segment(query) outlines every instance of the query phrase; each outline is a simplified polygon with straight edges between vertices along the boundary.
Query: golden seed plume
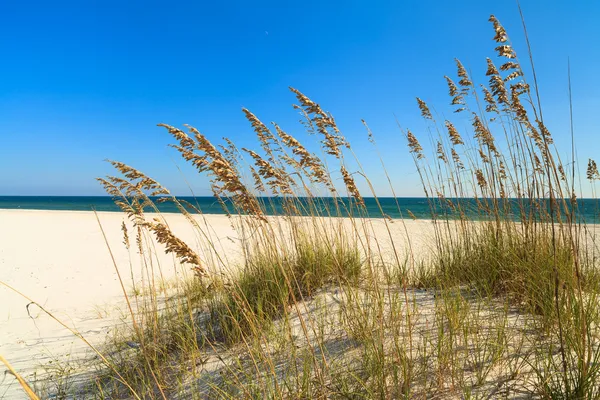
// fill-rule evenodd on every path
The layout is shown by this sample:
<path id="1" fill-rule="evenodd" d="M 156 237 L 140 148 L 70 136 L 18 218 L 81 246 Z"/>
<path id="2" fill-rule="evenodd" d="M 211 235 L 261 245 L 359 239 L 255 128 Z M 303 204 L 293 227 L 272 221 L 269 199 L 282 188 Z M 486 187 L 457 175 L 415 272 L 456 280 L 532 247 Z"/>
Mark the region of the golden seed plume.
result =
<path id="1" fill-rule="evenodd" d="M 538 129 L 539 127 L 542 136 L 546 142 L 548 144 L 552 144 L 553 140 L 551 135 L 549 131 L 543 123 L 543 122 L 539 120 L 535 120 L 538 125 Z"/>
<path id="2" fill-rule="evenodd" d="M 173 145 L 181 154 L 184 159 L 191 162 L 201 173 L 207 172 L 211 177 L 211 187 L 216 197 L 219 198 L 224 195 L 230 197 L 234 204 L 244 212 L 266 222 L 264 214 L 257 200 L 243 183 L 241 177 L 233 163 L 220 151 L 200 132 L 196 128 L 188 126 L 189 131 L 193 134 L 195 140 L 190 142 L 188 135 L 181 135 L 181 131 L 166 124 L 158 124 L 165 128 L 179 141 L 179 145 Z"/>
<path id="3" fill-rule="evenodd" d="M 561 163 L 558 167 L 558 170 L 562 181 L 566 181 L 566 176 L 565 171 L 562 164 Z"/>
<path id="4" fill-rule="evenodd" d="M 272 157 L 272 147 L 276 142 L 275 137 L 266 125 L 261 121 L 251 112 L 247 108 L 242 108 L 243 112 L 253 128 L 265 153 Z"/>
<path id="5" fill-rule="evenodd" d="M 508 71 L 512 69 L 516 69 L 520 70 L 520 66 L 519 64 L 515 62 L 510 61 L 501 65 L 500 70 L 504 71 Z"/>
<path id="6" fill-rule="evenodd" d="M 498 52 L 498 57 L 505 57 L 510 59 L 514 59 L 516 58 L 516 54 L 512 47 L 508 45 L 500 45 L 502 46 L 498 46 L 494 49 Z"/>
<path id="7" fill-rule="evenodd" d="M 252 175 L 254 181 L 255 189 L 259 192 L 264 192 L 267 190 L 266 189 L 259 174 L 257 173 L 256 169 L 252 166 L 250 166 L 251 175 Z"/>
<path id="8" fill-rule="evenodd" d="M 506 31 L 494 15 L 490 15 L 489 20 L 489 21 L 493 23 L 494 31 L 495 29 L 495 35 L 493 39 L 495 41 L 499 43 L 503 43 L 507 42 L 508 39 Z"/>
<path id="9" fill-rule="evenodd" d="M 464 87 L 466 89 L 473 86 L 473 84 L 469 78 L 468 74 L 465 68 L 462 64 L 458 59 L 454 59 L 457 65 L 457 75 L 461 78 L 458 82 L 460 86 Z"/>
<path id="10" fill-rule="evenodd" d="M 490 58 L 486 58 L 487 66 L 486 76 L 497 75 L 499 75 L 499 71 L 498 70 L 491 59 Z"/>
<path id="11" fill-rule="evenodd" d="M 418 103 L 419 108 L 421 112 L 421 115 L 426 119 L 433 119 L 432 115 L 426 103 L 421 99 L 417 97 L 416 99 Z"/>
<path id="12" fill-rule="evenodd" d="M 515 79 L 518 77 L 523 75 L 523 74 L 520 70 L 518 71 L 514 71 L 504 78 L 504 81 L 507 82 Z"/>
<path id="13" fill-rule="evenodd" d="M 528 123 L 529 121 L 526 109 L 525 109 L 520 100 L 518 91 L 511 89 L 511 102 L 510 106 L 511 110 L 515 113 L 516 118 L 518 121 Z"/>
<path id="14" fill-rule="evenodd" d="M 487 186 L 487 182 L 484 176 L 482 171 L 479 169 L 478 168 L 475 172 L 476 177 L 478 185 L 482 190 L 486 188 Z"/>
<path id="15" fill-rule="evenodd" d="M 510 103 L 507 88 L 506 90 L 505 84 L 502 78 L 498 75 L 493 75 L 490 79 L 490 88 L 493 94 L 496 98 L 498 103 L 507 105 Z"/>
<path id="16" fill-rule="evenodd" d="M 130 244 L 128 232 L 127 227 L 124 221 L 123 220 L 121 227 L 121 229 L 123 233 L 123 239 L 124 237 L 123 243 L 128 250 L 130 248 Z"/>
<path id="17" fill-rule="evenodd" d="M 417 159 L 421 159 L 425 157 L 424 156 L 422 152 L 423 150 L 420 144 L 416 138 L 409 129 L 407 132 L 407 136 L 409 151 L 412 153 L 416 154 Z"/>
<path id="18" fill-rule="evenodd" d="M 451 148 L 451 153 L 453 160 L 455 163 L 457 168 L 460 169 L 464 169 L 464 165 L 461 160 L 458 154 L 454 148 Z"/>
<path id="19" fill-rule="evenodd" d="M 484 99 L 486 103 L 486 112 L 493 112 L 497 113 L 499 112 L 496 101 L 495 100 L 492 94 L 486 87 L 482 86 L 482 89 L 484 93 Z"/>
<path id="20" fill-rule="evenodd" d="M 456 128 L 454 126 L 450 121 L 446 120 L 445 125 L 448 131 L 448 134 L 450 138 L 450 140 L 453 145 L 457 145 L 464 144 L 462 139 Z"/>
<path id="21" fill-rule="evenodd" d="M 195 273 L 200 276 L 206 275 L 206 270 L 203 265 L 199 256 L 184 242 L 173 234 L 170 229 L 156 218 L 155 218 L 153 222 L 147 222 L 146 226 L 154 233 L 156 238 L 159 243 L 165 245 L 165 254 L 174 253 L 181 263 L 192 264 Z"/>
<path id="22" fill-rule="evenodd" d="M 348 191 L 355 199 L 360 206 L 364 206 L 364 201 L 356 185 L 353 177 L 349 173 L 343 165 L 340 168 L 343 179 L 345 184 Z"/>
<path id="23" fill-rule="evenodd" d="M 475 132 L 475 137 L 479 140 L 480 144 L 487 146 L 491 152 L 497 155 L 499 153 L 495 145 L 495 142 L 493 136 L 487 127 L 483 124 L 478 116 L 473 112 L 473 122 L 472 124 L 474 128 Z"/>
<path id="24" fill-rule="evenodd" d="M 342 156 L 341 147 L 345 147 L 349 148 L 349 144 L 341 134 L 332 115 L 323 111 L 319 105 L 311 100 L 306 96 L 296 89 L 290 87 L 290 89 L 296 96 L 307 117 L 317 129 L 324 137 L 322 142 L 325 152 L 338 158 Z"/>
<path id="25" fill-rule="evenodd" d="M 479 148 L 479 153 L 481 158 L 484 163 L 489 163 L 489 159 L 485 153 L 480 149 Z"/>
<path id="26" fill-rule="evenodd" d="M 242 150 L 248 153 L 254 160 L 255 164 L 258 168 L 258 173 L 275 194 L 293 195 L 292 185 L 293 187 L 293 182 L 287 173 L 280 168 L 276 167 L 255 152 L 246 148 L 242 148 Z"/>
<path id="27" fill-rule="evenodd" d="M 599 173 L 596 162 L 594 160 L 590 159 L 589 158 L 587 169 L 587 179 L 591 181 L 593 180 L 597 180 L 598 179 L 600 174 Z"/>
<path id="28" fill-rule="evenodd" d="M 504 43 L 508 42 L 508 37 L 506 32 L 504 28 L 497 19 L 494 15 L 490 15 L 489 21 L 493 23 L 495 34 L 493 40 L 499 43 Z M 497 50 L 500 56 L 506 57 L 511 59 L 516 58 L 516 54 L 510 45 L 502 44 L 495 48 Z"/>
<path id="29" fill-rule="evenodd" d="M 291 149 L 293 154 L 299 157 L 298 166 L 304 168 L 310 177 L 311 181 L 324 184 L 329 187 L 331 183 L 325 171 L 325 168 L 320 160 L 306 149 L 300 142 L 280 128 L 277 124 L 273 123 L 274 126 L 278 135 L 284 144 Z M 293 162 L 289 162 L 289 164 L 293 164 Z"/>
<path id="30" fill-rule="evenodd" d="M 445 163 L 449 162 L 448 161 L 444 151 L 442 143 L 438 141 L 437 144 L 437 149 L 438 159 L 442 160 Z"/>
<path id="31" fill-rule="evenodd" d="M 444 76 L 447 82 L 449 90 L 449 95 L 452 97 L 459 95 L 459 90 L 458 88 L 452 79 L 447 76 Z"/>

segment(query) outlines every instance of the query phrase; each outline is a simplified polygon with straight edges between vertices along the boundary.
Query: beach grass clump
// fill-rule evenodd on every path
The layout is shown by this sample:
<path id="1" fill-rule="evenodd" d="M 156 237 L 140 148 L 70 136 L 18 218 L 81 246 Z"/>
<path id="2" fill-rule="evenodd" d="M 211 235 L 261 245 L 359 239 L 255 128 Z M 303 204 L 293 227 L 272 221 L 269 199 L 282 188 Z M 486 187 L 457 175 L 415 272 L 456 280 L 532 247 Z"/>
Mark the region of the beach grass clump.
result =
<path id="1" fill-rule="evenodd" d="M 250 333 L 258 327 L 262 329 L 271 325 L 274 319 L 281 316 L 290 305 L 312 295 L 318 290 L 329 284 L 350 283 L 356 284 L 362 269 L 361 254 L 355 249 L 333 243 L 333 249 L 322 243 L 308 239 L 306 234 L 300 234 L 299 240 L 294 244 L 294 250 L 267 254 L 257 249 L 246 262 L 240 273 L 233 281 L 230 289 L 226 291 L 224 297 L 212 305 L 211 312 L 217 319 L 218 328 L 226 342 L 230 343 L 239 341 L 243 335 Z"/>
<path id="2" fill-rule="evenodd" d="M 549 232 L 542 231 L 534 235 L 528 235 L 512 226 L 505 226 L 501 231 L 497 231 L 495 225 L 483 223 L 471 230 L 468 241 L 456 242 L 451 246 L 446 244 L 439 258 L 435 262 L 431 285 L 451 287 L 461 285 L 472 285 L 485 295 L 510 297 L 515 303 L 523 306 L 525 311 L 545 316 L 549 318 L 555 317 L 554 290 L 555 277 L 562 283 L 562 290 L 577 288 L 576 278 L 573 272 L 573 249 L 569 244 L 557 239 L 553 240 Z M 584 288 L 595 290 L 594 286 L 590 281 Z"/>

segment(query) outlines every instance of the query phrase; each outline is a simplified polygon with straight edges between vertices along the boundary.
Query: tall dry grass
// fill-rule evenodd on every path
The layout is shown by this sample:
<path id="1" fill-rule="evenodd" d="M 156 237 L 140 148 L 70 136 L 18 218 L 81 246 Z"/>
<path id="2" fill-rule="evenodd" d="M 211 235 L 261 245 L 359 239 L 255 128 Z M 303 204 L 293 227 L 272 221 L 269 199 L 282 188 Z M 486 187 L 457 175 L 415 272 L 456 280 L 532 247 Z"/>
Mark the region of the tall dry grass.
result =
<path id="1" fill-rule="evenodd" d="M 502 25 L 492 16 L 497 63 L 487 58 L 486 83 L 477 84 L 457 59 L 457 78 L 445 77 L 457 123 L 440 116 L 419 97 L 416 104 L 432 133 L 424 137 L 402 128 L 431 210 L 433 247 L 429 258 L 421 257 L 413 242 L 399 245 L 391 224 L 401 224 L 410 238 L 410 222 L 369 214 L 364 197 L 379 198 L 333 116 L 301 92 L 292 88 L 306 132 L 320 140 L 320 154 L 315 154 L 276 124 L 268 126 L 248 110 L 242 110 L 257 138 L 257 149 L 238 148 L 229 139 L 219 146 L 193 127 L 183 130 L 161 123 L 174 140 L 173 148 L 200 173 L 209 176 L 214 196 L 222 205 L 239 237 L 242 260 L 234 264 L 222 253 L 199 206 L 179 200 L 152 178 L 128 165 L 110 161 L 118 173 L 99 180 L 129 219 L 123 226 L 124 244 L 136 247 L 147 277 L 143 293 L 128 300 L 133 324 L 108 340 L 109 354 L 92 385 L 79 389 L 78 395 L 105 398 L 481 398 L 528 396 L 547 398 L 589 399 L 599 397 L 598 276 L 587 227 L 578 208 L 575 162 L 564 164 L 545 123 L 537 86 L 526 81 L 523 66 Z M 176 237 L 156 203 L 172 202 L 195 228 L 197 243 L 192 245 Z M 152 255 L 158 245 L 173 255 L 175 267 L 195 275 L 166 287 L 153 279 L 165 268 Z M 586 174 L 591 183 L 600 176 L 592 160 Z M 429 154 L 421 143 L 426 139 L 434 143 Z M 367 139 L 376 147 L 374 134 L 367 128 Z M 391 185 L 391 178 L 382 160 L 382 169 Z M 458 131 L 467 122 L 471 129 Z"/>

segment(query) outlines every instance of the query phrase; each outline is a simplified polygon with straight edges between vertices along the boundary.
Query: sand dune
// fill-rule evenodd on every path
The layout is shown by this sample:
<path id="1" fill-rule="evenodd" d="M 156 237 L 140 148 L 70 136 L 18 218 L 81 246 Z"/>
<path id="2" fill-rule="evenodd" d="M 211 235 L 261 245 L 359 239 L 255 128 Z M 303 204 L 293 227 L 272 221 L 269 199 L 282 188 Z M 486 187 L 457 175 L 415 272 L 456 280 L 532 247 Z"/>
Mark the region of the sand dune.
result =
<path id="1" fill-rule="evenodd" d="M 50 311 L 62 321 L 82 334 L 92 343 L 100 344 L 112 328 L 126 318 L 123 293 L 111 257 L 112 253 L 128 290 L 132 288 L 132 280 L 138 282 L 142 279 L 141 264 L 133 246 L 129 250 L 124 246 L 121 226 L 124 216 L 119 213 L 97 213 L 109 246 L 107 246 L 94 212 L 13 210 L 0 210 L 0 260 L 1 280 L 11 285 Z M 63 361 L 76 361 L 89 351 L 87 346 L 34 305 L 27 308 L 29 301 L 0 284 L 0 352 L 29 381 L 52 371 L 52 367 Z M 208 215 L 197 219 L 204 235 L 208 235 L 231 266 L 236 265 L 242 257 L 236 232 L 225 215 Z M 415 245 L 423 250 L 430 243 L 426 233 L 431 231 L 429 221 L 406 221 L 406 227 L 399 222 L 389 225 L 397 248 L 405 248 L 407 229 Z M 200 235 L 182 215 L 167 214 L 166 219 L 175 233 L 202 254 Z M 0 368 L 0 398 L 15 399 L 24 397 L 13 378 Z M 156 246 L 156 255 L 162 267 L 163 278 L 167 280 L 185 272 L 185 268 L 175 268 L 172 256 L 164 254 L 161 247 Z M 391 241 L 383 221 L 375 221 L 370 235 L 377 236 L 383 247 L 390 247 Z M 350 222 L 345 220 L 342 229 L 351 229 Z"/>

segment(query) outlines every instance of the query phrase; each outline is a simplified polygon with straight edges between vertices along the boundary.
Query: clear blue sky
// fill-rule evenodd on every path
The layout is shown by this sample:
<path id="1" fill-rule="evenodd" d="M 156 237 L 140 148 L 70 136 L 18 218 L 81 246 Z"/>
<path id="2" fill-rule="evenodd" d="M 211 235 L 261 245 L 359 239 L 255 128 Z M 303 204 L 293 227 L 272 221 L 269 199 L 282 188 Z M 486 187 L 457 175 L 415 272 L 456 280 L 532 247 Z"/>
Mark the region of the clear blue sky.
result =
<path id="1" fill-rule="evenodd" d="M 507 29 L 522 59 L 526 53 L 516 2 L 510 1 L 162 1 L 25 1 L 1 2 L 0 38 L 0 195 L 91 195 L 104 194 L 93 178 L 111 172 L 102 159 L 109 158 L 126 162 L 151 175 L 180 195 L 189 193 L 176 165 L 182 164 L 176 153 L 166 147 L 171 138 L 155 123 L 192 124 L 212 138 L 229 137 L 241 145 L 254 147 L 253 134 L 240 109 L 245 106 L 266 122 L 276 120 L 288 131 L 302 139 L 297 113 L 290 107 L 295 100 L 286 87 L 297 87 L 334 114 L 345 135 L 350 138 L 381 194 L 389 194 L 371 149 L 367 146 L 360 119 L 366 119 L 379 141 L 399 195 L 421 195 L 403 139 L 395 124 L 394 115 L 423 138 L 425 129 L 414 102 L 417 95 L 432 105 L 446 106 L 448 99 L 443 74 L 455 75 L 453 57 L 458 57 L 482 82 L 486 56 L 494 56 L 489 14 L 494 13 Z M 567 56 L 571 59 L 578 152 L 582 160 L 600 155 L 600 78 L 599 27 L 600 1 L 537 1 L 521 0 L 536 61 L 547 122 L 559 144 L 568 142 Z M 183 168 L 198 195 L 208 195 L 206 180 Z"/>

